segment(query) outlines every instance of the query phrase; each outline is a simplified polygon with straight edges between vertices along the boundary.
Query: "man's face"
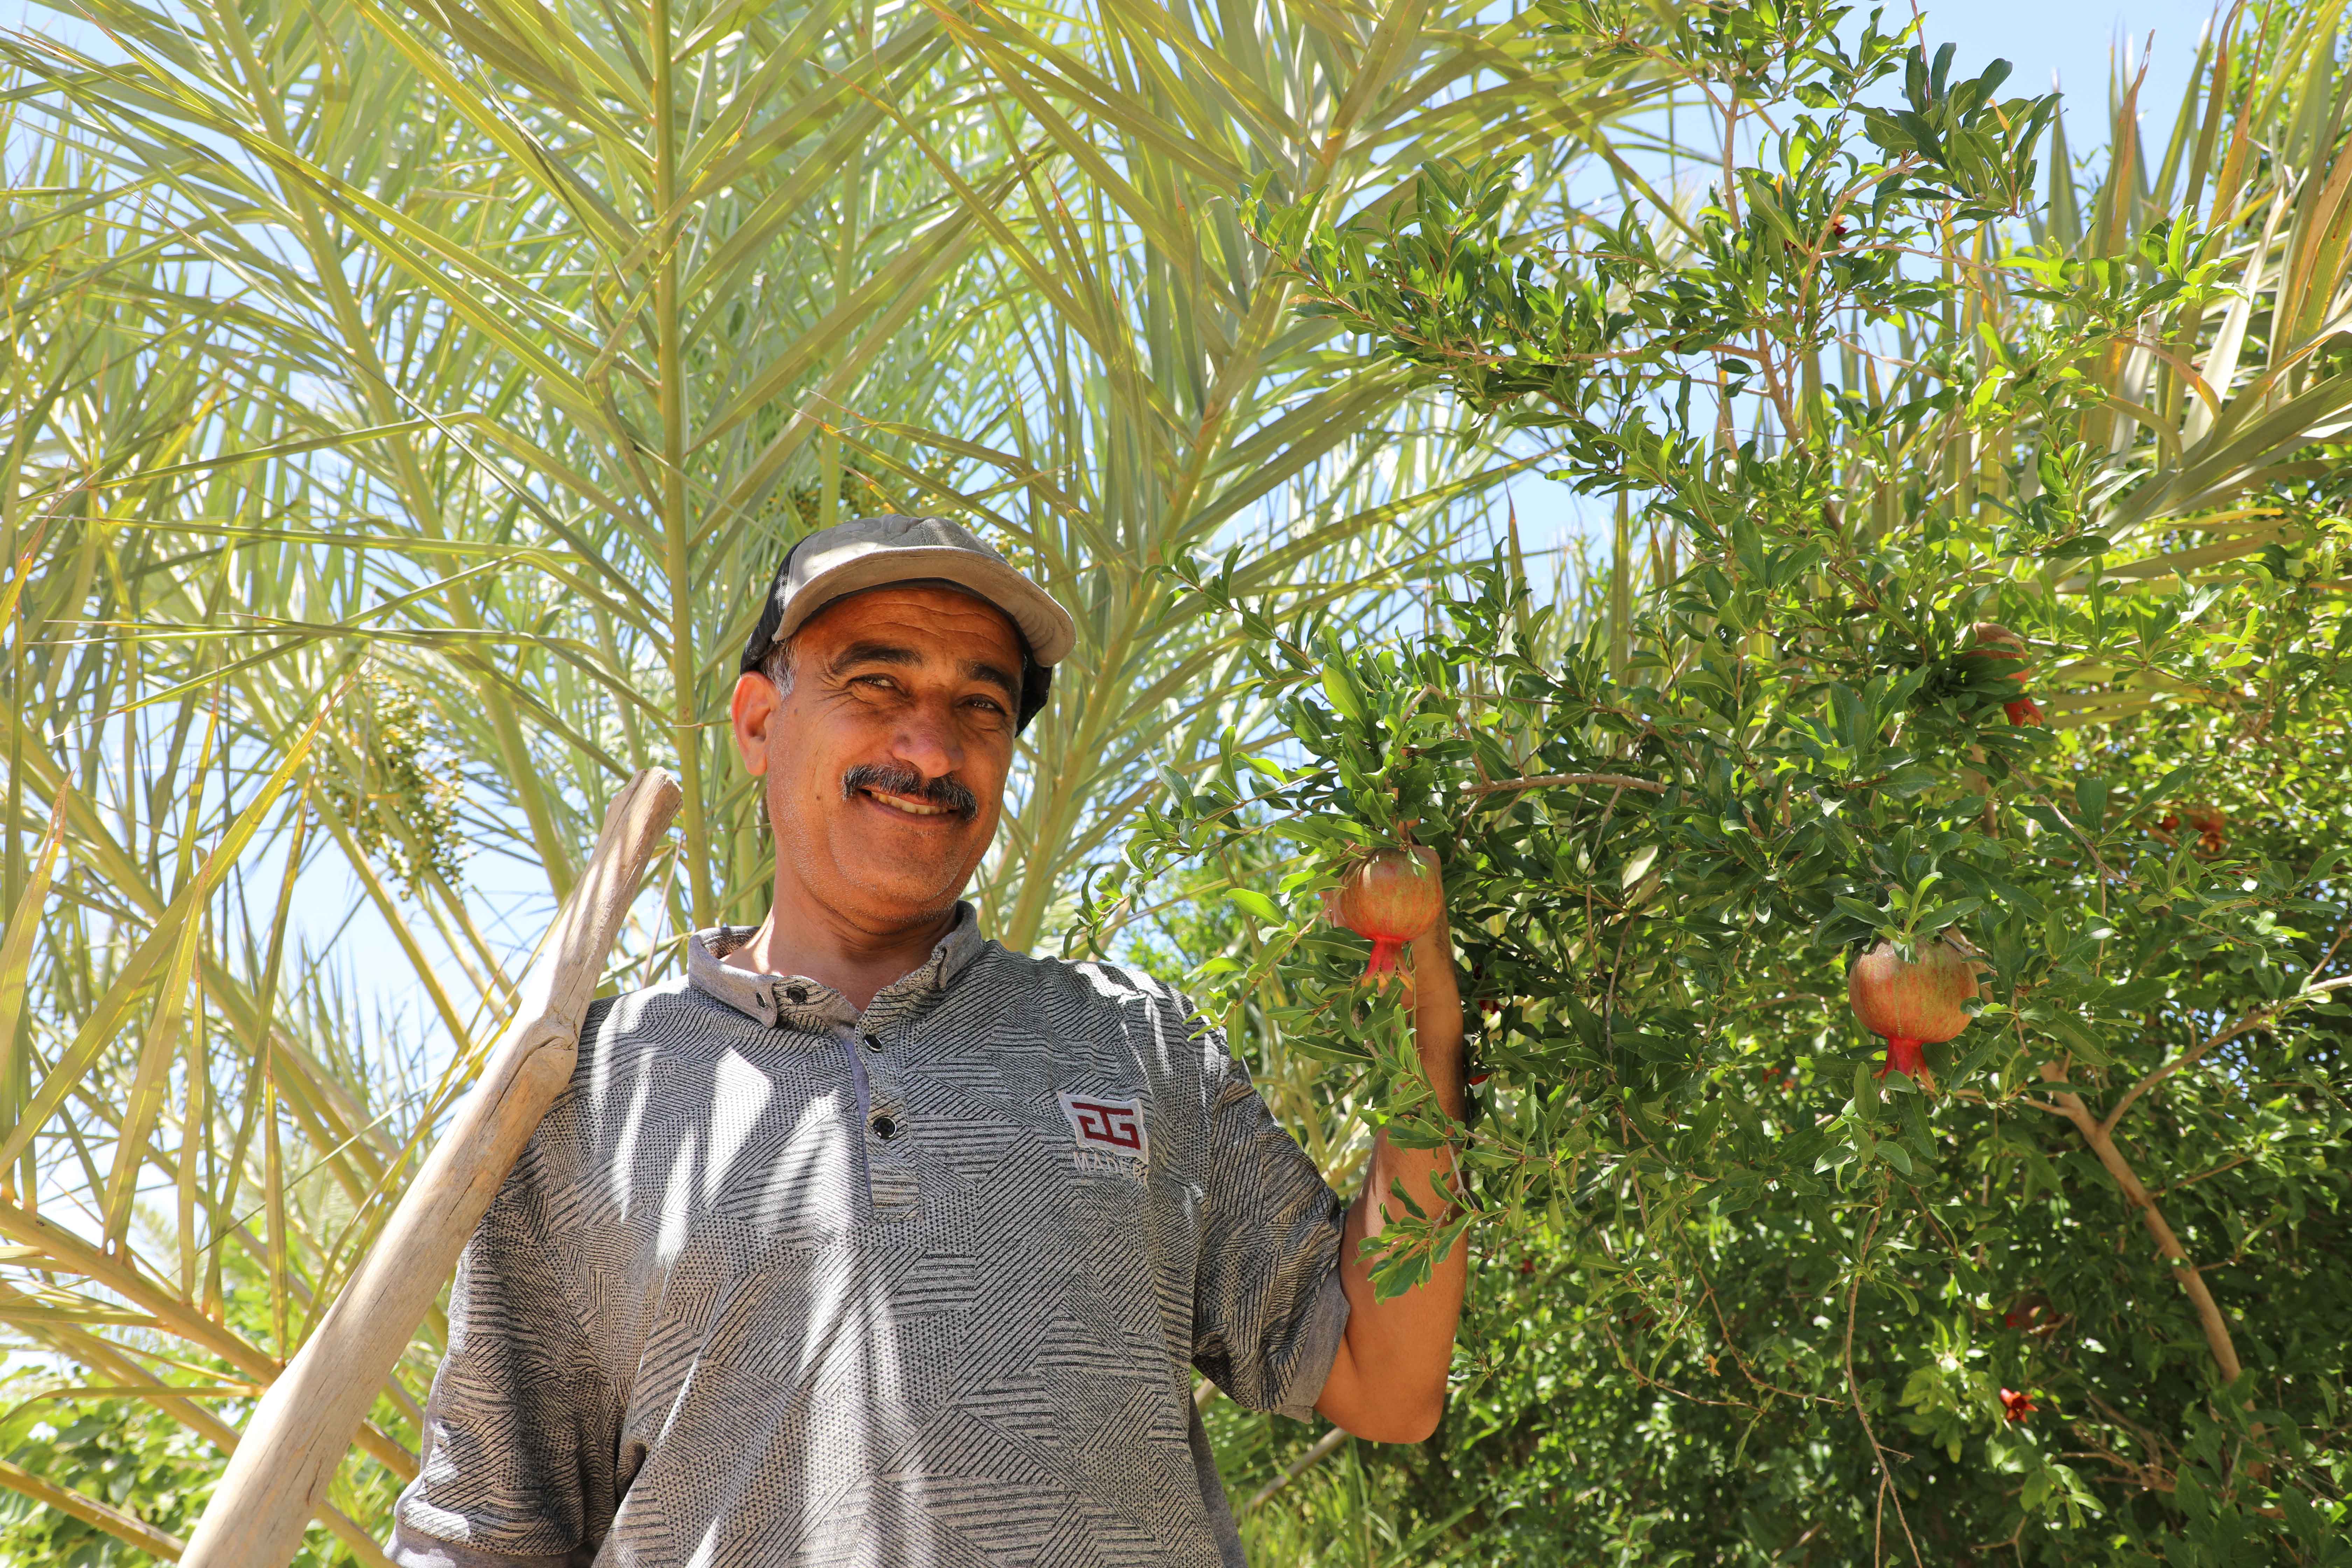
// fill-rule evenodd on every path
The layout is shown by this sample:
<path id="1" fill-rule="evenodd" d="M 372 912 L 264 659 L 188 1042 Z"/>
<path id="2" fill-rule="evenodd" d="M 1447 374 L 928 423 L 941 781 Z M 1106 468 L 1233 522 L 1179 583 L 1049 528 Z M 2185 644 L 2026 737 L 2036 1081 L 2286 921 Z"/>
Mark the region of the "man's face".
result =
<path id="1" fill-rule="evenodd" d="M 780 898 L 807 897 L 833 919 L 879 934 L 936 919 L 960 898 L 993 837 L 1013 749 L 1024 647 L 1009 617 L 982 600 L 943 586 L 894 585 L 866 591 L 829 605 L 802 626 L 793 641 L 792 691 L 784 695 L 759 673 L 740 677 L 731 703 L 735 735 L 747 768 L 766 779 L 766 804 L 776 837 Z"/>

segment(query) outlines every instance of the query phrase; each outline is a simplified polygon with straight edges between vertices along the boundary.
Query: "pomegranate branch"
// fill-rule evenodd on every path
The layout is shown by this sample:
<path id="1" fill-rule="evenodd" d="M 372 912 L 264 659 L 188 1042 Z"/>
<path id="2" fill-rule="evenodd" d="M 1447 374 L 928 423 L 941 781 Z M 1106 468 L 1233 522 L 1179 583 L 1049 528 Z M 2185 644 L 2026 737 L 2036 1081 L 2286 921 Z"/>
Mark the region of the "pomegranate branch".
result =
<path id="1" fill-rule="evenodd" d="M 1571 773 L 1531 776 L 1465 786 L 1465 794 L 1476 795 L 1565 785 L 1608 785 L 1622 789 L 1632 789 L 1655 795 L 1665 794 L 1668 786 L 1654 781 L 1620 774 Z"/>
<path id="2" fill-rule="evenodd" d="M 2211 1354 L 2226 1379 L 2235 1381 L 2242 1370 L 2224 1318 L 2200 1273 L 2146 1188 L 2121 1154 L 2105 1126 L 2094 1117 L 2079 1095 L 2067 1089 L 2054 1087 L 2051 1093 L 2061 1113 L 2074 1123 L 2126 1198 L 2137 1208 L 2163 1257 L 2173 1266 L 2177 1277 L 2197 1312 Z M 2065 1083 L 2065 1070 L 2059 1063 L 2044 1061 L 2040 1068 L 2042 1078 L 2054 1085 Z"/>
<path id="3" fill-rule="evenodd" d="M 2312 984 L 2297 994 L 2256 1008 L 2141 1079 L 2123 1095 L 2100 1124 L 2102 1131 L 2111 1133 L 2124 1114 L 2137 1099 L 2170 1075 L 2191 1065 L 2216 1047 L 2263 1026 L 2294 1003 L 2315 994 L 2352 985 L 2352 977 L 2343 977 Z"/>
<path id="4" fill-rule="evenodd" d="M 1872 1211 L 1849 1284 L 1843 1355 L 1850 1398 L 1874 1454 L 1882 1482 L 1882 1500 L 1892 1488 L 1892 1474 L 1884 1447 L 1879 1444 L 1863 1400 L 1853 1359 L 1853 1346 L 1859 1293 L 1870 1246 L 1883 1215 L 1884 1197 L 1879 1207 Z M 1915 1568 L 1924 1568 L 1925 1560 L 1909 1528 L 1899 1491 L 1894 1493 L 1899 1525 L 1911 1550 Z"/>
<path id="5" fill-rule="evenodd" d="M 1269 1482 L 1249 1500 L 1242 1510 L 1244 1516 L 1254 1513 L 1301 1475 L 1343 1445 L 1349 1435 L 1344 1429 L 1334 1426 L 1287 1468 L 1279 1477 Z"/>

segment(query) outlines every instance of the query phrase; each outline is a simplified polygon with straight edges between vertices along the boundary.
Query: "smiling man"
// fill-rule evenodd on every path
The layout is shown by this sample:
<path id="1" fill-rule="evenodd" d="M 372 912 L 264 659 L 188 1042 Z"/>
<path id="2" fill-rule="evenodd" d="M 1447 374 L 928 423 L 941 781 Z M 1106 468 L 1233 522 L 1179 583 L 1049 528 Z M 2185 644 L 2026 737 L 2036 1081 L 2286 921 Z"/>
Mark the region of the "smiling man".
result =
<path id="1" fill-rule="evenodd" d="M 419 1475 L 400 1500 L 391 1555 L 404 1568 L 1061 1564 L 1223 1566 L 1244 1559 L 1191 1394 L 1196 1369 L 1247 1407 L 1324 1417 L 1365 1438 L 1417 1441 L 1436 1426 L 1465 1278 L 1461 1248 L 1416 1289 L 1376 1301 L 1363 1254 L 1403 1190 L 1433 1212 L 1451 1156 L 1375 1142 L 1364 1195 L 1344 1208 L 1189 1003 L 1139 972 L 1017 955 L 983 937 L 961 896 L 995 835 L 1016 742 L 1076 639 L 1068 614 L 987 546 L 950 521 L 886 516 L 812 534 L 785 558 L 744 656 L 730 710 L 739 754 L 762 784 L 776 858 L 766 922 L 692 934 L 683 976 L 592 1009 L 572 1083 L 547 1116 L 461 1260 Z M 1443 920 L 1413 942 L 1417 1044 L 1437 1095 L 1460 1114 L 1462 1018 Z"/>

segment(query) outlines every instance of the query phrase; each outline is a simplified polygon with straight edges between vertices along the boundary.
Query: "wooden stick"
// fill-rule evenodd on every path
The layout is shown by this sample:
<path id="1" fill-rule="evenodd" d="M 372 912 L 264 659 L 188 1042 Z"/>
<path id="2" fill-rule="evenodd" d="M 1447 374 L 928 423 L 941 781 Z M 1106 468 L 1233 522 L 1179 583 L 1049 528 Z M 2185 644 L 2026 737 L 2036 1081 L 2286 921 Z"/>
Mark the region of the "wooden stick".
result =
<path id="1" fill-rule="evenodd" d="M 525 979 L 514 1018 L 489 1053 L 479 1079 L 333 1306 L 258 1405 L 181 1560 L 188 1568 L 283 1568 L 298 1550 L 358 1426 L 427 1314 L 459 1255 L 552 1100 L 571 1079 L 582 1021 L 645 869 L 677 810 L 681 791 L 669 773 L 653 768 L 638 773 L 611 804 L 597 846 Z"/>

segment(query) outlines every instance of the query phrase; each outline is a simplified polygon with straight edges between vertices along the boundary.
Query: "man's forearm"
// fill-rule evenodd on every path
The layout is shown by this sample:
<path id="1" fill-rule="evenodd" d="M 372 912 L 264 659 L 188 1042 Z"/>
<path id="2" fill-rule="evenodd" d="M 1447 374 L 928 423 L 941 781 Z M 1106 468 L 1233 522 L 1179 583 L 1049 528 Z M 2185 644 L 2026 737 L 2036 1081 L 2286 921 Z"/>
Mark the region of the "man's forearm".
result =
<path id="1" fill-rule="evenodd" d="M 1349 1211 L 1342 1247 L 1341 1279 L 1351 1310 L 1347 1334 L 1318 1408 L 1327 1417 L 1356 1435 L 1384 1441 L 1417 1441 L 1433 1431 L 1443 1407 L 1445 1381 L 1466 1281 L 1466 1237 L 1433 1267 L 1429 1280 L 1383 1302 L 1376 1298 L 1364 1243 L 1376 1242 L 1404 1210 L 1395 1193 L 1400 1189 L 1433 1219 L 1448 1212 L 1454 1160 L 1450 1147 L 1424 1150 L 1399 1147 L 1383 1132 L 1376 1138 L 1363 1193 Z M 1425 1074 L 1441 1108 L 1458 1121 L 1465 1109 L 1462 1015 L 1448 932 L 1443 921 L 1414 942 L 1410 978 L 1416 1047 Z"/>
<path id="2" fill-rule="evenodd" d="M 1412 942 L 1412 967 L 1403 979 L 1413 1016 L 1414 1039 L 1422 1068 L 1437 1102 L 1450 1119 L 1459 1122 L 1466 1110 L 1461 1005 L 1452 957 L 1450 933 L 1442 920 L 1436 929 Z M 1391 1184 L 1399 1184 L 1426 1215 L 1436 1215 L 1451 1204 L 1450 1181 L 1455 1164 L 1452 1148 L 1409 1149 L 1392 1143 L 1384 1131 L 1377 1137 L 1364 1196 L 1379 1198 L 1376 1215 L 1367 1213 L 1368 1236 L 1378 1237 L 1396 1203 Z"/>

